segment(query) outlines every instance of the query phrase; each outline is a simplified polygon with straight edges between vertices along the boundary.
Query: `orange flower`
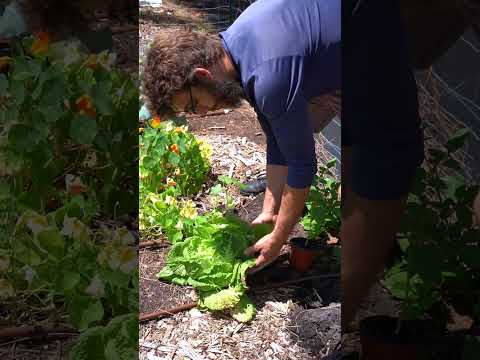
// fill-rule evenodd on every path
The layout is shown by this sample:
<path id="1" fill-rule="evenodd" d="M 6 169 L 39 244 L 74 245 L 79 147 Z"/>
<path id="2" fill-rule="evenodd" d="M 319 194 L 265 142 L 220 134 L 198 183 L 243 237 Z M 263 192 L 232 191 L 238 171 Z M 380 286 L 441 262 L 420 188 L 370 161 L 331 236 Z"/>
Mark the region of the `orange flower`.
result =
<path id="1" fill-rule="evenodd" d="M 144 128 L 142 127 L 140 127 L 139 130 L 139 134 L 142 134 L 144 132 Z"/>
<path id="2" fill-rule="evenodd" d="M 31 50 L 32 54 L 36 56 L 43 55 L 47 52 L 49 47 L 50 41 L 50 37 L 48 33 L 44 31 L 37 34 L 35 39 L 33 43 L 32 42 Z"/>
<path id="3" fill-rule="evenodd" d="M 185 130 L 181 127 L 177 127 L 173 130 L 177 133 L 183 133 L 184 131 Z"/>
<path id="4" fill-rule="evenodd" d="M 167 186 L 176 186 L 177 184 L 173 179 L 167 178 Z"/>
<path id="5" fill-rule="evenodd" d="M 172 144 L 170 147 L 170 151 L 176 153 L 178 155 L 180 152 L 179 148 L 177 144 Z"/>
<path id="6" fill-rule="evenodd" d="M 96 116 L 96 111 L 91 99 L 88 95 L 83 95 L 77 99 L 76 102 L 77 109 L 79 112 L 83 112 L 87 114 L 89 116 L 95 118 Z"/>
<path id="7" fill-rule="evenodd" d="M 91 54 L 91 56 L 90 54 L 83 65 L 93 70 L 95 70 L 98 66 L 97 58 L 95 55 Z"/>
<path id="8" fill-rule="evenodd" d="M 74 196 L 78 195 L 86 191 L 85 187 L 80 184 L 72 184 L 69 189 L 69 193 Z"/>
<path id="9" fill-rule="evenodd" d="M 160 125 L 161 121 L 160 116 L 159 118 L 158 116 L 153 118 L 150 124 L 152 128 L 158 128 Z"/>

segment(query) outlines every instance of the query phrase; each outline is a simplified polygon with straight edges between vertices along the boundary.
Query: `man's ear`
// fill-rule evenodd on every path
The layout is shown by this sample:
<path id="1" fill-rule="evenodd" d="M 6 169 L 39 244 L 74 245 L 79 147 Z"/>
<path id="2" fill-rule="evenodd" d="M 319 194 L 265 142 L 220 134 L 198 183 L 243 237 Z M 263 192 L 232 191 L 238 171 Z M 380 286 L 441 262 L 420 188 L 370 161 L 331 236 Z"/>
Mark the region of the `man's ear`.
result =
<path id="1" fill-rule="evenodd" d="M 200 81 L 200 82 L 205 81 L 212 81 L 215 79 L 214 78 L 211 72 L 208 70 L 204 68 L 195 68 L 192 73 L 193 80 L 194 79 Z"/>

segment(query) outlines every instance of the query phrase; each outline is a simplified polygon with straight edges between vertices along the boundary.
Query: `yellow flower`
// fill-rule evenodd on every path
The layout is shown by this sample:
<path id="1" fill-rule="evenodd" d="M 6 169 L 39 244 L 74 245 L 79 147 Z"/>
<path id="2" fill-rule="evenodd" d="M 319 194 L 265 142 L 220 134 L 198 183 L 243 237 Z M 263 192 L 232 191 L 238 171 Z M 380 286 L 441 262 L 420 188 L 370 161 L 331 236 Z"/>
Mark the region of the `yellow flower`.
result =
<path id="1" fill-rule="evenodd" d="M 213 149 L 211 145 L 206 142 L 202 140 L 198 140 L 201 156 L 206 160 L 210 160 L 213 153 Z"/>
<path id="2" fill-rule="evenodd" d="M 167 195 L 165 199 L 165 204 L 172 206 L 176 206 L 177 205 L 177 201 L 174 197 L 170 196 Z"/>
<path id="3" fill-rule="evenodd" d="M 159 118 L 158 116 L 153 118 L 150 124 L 152 128 L 158 128 L 160 126 L 161 122 L 160 116 Z"/>
<path id="4" fill-rule="evenodd" d="M 142 127 L 140 127 L 139 130 L 139 134 L 142 134 L 144 132 L 144 128 Z"/>
<path id="5" fill-rule="evenodd" d="M 121 227 L 121 228 L 116 229 L 113 235 L 113 239 L 118 242 L 122 245 L 132 245 L 135 243 L 135 239 L 131 232 L 125 227 Z"/>
<path id="6" fill-rule="evenodd" d="M 95 70 L 98 66 L 97 58 L 94 54 L 90 54 L 87 58 L 84 64 L 84 66 L 89 68 L 93 70 Z"/>
<path id="7" fill-rule="evenodd" d="M 120 270 L 125 273 L 130 273 L 134 268 L 138 267 L 138 263 L 136 250 L 133 248 L 129 247 L 125 247 L 119 250 L 119 266 Z"/>
<path id="8" fill-rule="evenodd" d="M 74 240 L 85 241 L 89 241 L 89 236 L 88 227 L 82 222 L 76 218 L 71 218 L 67 216 L 64 217 L 63 228 L 60 234 L 73 238 Z"/>
<path id="9" fill-rule="evenodd" d="M 36 56 L 43 55 L 48 51 L 50 40 L 49 34 L 46 32 L 40 32 L 36 37 L 31 47 L 31 50 L 32 54 Z"/>
<path id="10" fill-rule="evenodd" d="M 176 168 L 174 172 L 175 177 L 176 176 L 180 176 L 181 174 L 180 168 Z"/>
<path id="11" fill-rule="evenodd" d="M 161 200 L 158 196 L 152 193 L 151 192 L 148 196 L 148 199 L 154 204 L 155 204 Z"/>
<path id="12" fill-rule="evenodd" d="M 128 246 L 115 247 L 111 244 L 104 247 L 101 251 L 97 257 L 97 262 L 103 266 L 108 265 L 110 269 L 115 270 L 120 269 L 122 272 L 127 273 L 131 272 L 134 268 L 138 266 L 138 259 L 136 249 L 132 247 Z"/>
<path id="13" fill-rule="evenodd" d="M 180 212 L 180 216 L 185 217 L 183 218 L 193 219 L 198 216 L 198 214 L 195 203 L 191 200 L 189 200 L 185 202 Z"/>
<path id="14" fill-rule="evenodd" d="M 177 127 L 173 130 L 177 133 L 183 133 L 185 132 L 185 128 L 183 127 Z"/>
<path id="15" fill-rule="evenodd" d="M 46 216 L 44 216 L 32 211 L 27 211 L 18 221 L 18 225 L 26 225 L 34 235 L 36 235 L 43 231 L 48 230 L 49 226 Z"/>

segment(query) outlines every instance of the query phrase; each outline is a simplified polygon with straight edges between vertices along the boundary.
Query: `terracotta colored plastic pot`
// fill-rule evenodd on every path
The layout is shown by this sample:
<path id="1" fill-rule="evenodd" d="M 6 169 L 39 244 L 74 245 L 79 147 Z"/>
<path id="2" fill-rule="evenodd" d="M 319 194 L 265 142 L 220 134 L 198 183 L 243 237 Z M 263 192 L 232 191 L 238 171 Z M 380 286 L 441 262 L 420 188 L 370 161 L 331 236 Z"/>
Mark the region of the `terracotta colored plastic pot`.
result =
<path id="1" fill-rule="evenodd" d="M 290 260 L 290 264 L 293 268 L 295 270 L 299 272 L 306 272 L 311 268 L 315 258 L 319 256 L 325 250 L 321 240 L 310 240 L 300 237 L 290 239 L 291 247 Z"/>

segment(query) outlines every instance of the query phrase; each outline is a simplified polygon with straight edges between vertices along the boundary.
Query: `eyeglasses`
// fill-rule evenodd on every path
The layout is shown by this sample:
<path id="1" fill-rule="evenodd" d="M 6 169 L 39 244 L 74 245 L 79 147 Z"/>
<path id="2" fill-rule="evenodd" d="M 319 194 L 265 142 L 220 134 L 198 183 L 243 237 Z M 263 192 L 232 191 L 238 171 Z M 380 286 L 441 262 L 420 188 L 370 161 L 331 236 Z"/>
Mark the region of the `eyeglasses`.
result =
<path id="1" fill-rule="evenodd" d="M 182 112 L 189 113 L 196 113 L 196 105 L 195 101 L 193 97 L 192 88 L 191 84 L 188 84 L 188 88 L 190 99 L 190 103 L 185 105 L 184 109 L 183 110 L 173 106 L 174 105 L 170 106 L 170 111 L 173 113 L 177 114 Z"/>

